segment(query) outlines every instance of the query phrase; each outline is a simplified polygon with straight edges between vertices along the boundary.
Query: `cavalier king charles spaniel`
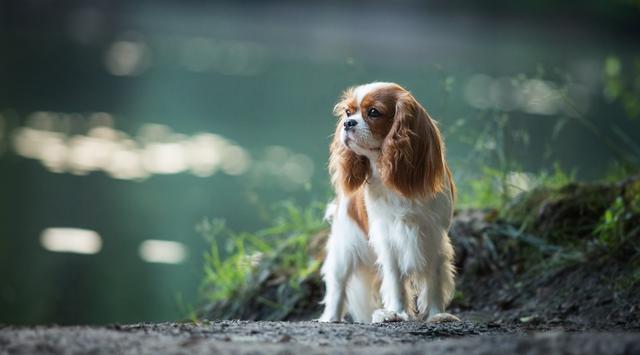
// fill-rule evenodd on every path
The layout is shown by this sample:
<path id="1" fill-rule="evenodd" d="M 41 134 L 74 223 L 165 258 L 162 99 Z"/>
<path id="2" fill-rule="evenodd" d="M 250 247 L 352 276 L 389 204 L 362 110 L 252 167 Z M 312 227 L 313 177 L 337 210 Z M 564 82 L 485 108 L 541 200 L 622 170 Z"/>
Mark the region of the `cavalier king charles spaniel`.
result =
<path id="1" fill-rule="evenodd" d="M 333 110 L 339 120 L 330 149 L 329 168 L 336 194 L 335 200 L 328 205 L 326 217 L 331 223 L 331 231 L 327 246 L 327 257 L 321 269 L 326 288 L 324 303 L 325 309 L 318 321 L 338 322 L 343 320 L 346 312 L 357 322 L 369 323 L 415 319 L 435 322 L 457 320 L 455 316 L 443 312 L 454 294 L 454 253 L 448 234 L 453 213 L 455 188 L 450 171 L 445 160 L 445 150 L 437 124 L 408 91 L 393 83 L 376 82 L 347 89 Z"/>

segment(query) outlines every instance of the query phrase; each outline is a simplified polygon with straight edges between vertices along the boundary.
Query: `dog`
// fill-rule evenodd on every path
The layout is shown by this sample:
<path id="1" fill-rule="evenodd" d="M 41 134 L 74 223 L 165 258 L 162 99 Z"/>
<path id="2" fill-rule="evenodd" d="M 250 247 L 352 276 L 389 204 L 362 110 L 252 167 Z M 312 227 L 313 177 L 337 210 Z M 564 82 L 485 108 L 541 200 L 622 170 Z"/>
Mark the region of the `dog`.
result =
<path id="1" fill-rule="evenodd" d="M 343 322 L 346 312 L 355 322 L 369 323 L 410 320 L 425 320 L 435 322 L 459 320 L 454 316 L 444 312 L 454 293 L 454 251 L 448 235 L 454 207 L 455 186 L 445 158 L 445 148 L 437 124 L 409 92 L 395 83 L 375 82 L 347 89 L 333 110 L 339 119 L 330 148 L 329 170 L 336 197 L 328 206 L 325 217 L 330 220 L 331 230 L 327 245 L 327 255 L 321 270 L 326 289 L 323 313 L 318 320 L 322 322 Z"/>

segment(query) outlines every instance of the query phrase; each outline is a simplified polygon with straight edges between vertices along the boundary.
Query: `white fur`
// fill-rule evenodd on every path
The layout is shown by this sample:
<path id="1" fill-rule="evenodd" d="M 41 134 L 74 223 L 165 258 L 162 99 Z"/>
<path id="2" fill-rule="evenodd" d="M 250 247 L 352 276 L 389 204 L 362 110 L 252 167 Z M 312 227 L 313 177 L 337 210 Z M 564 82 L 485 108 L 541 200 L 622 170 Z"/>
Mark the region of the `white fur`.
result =
<path id="1" fill-rule="evenodd" d="M 451 191 L 447 189 L 432 198 L 410 200 L 386 188 L 375 173 L 365 189 L 365 201 L 370 223 L 370 244 L 378 257 L 377 263 L 381 269 L 382 277 L 381 296 L 384 309 L 401 314 L 407 311 L 408 298 L 405 294 L 404 281 L 411 280 L 418 290 L 417 300 L 418 313 L 429 318 L 444 311 L 453 293 L 453 271 L 451 263 L 453 256 L 453 250 L 448 237 L 448 231 L 452 217 L 453 209 Z"/>
<path id="2" fill-rule="evenodd" d="M 384 82 L 373 82 L 371 83 L 358 86 L 355 90 L 356 101 L 360 104 L 366 95 L 372 92 L 385 86 L 392 85 L 392 83 Z"/>
<path id="3" fill-rule="evenodd" d="M 325 310 L 319 321 L 332 322 L 342 321 L 344 314 L 344 306 L 347 295 L 351 296 L 349 299 L 359 302 L 349 302 L 349 308 L 355 321 L 362 322 L 370 322 L 373 301 L 375 297 L 371 288 L 371 276 L 375 272 L 373 268 L 375 258 L 363 232 L 352 219 L 348 218 L 347 209 L 348 205 L 346 199 L 338 199 L 336 213 L 333 217 L 331 234 L 327 246 L 328 254 L 321 271 L 326 285 L 326 294 L 324 300 Z M 346 290 L 349 284 L 349 291 Z"/>
<path id="4" fill-rule="evenodd" d="M 327 322 L 342 321 L 345 313 L 344 304 L 354 320 L 360 322 L 372 322 L 407 320 L 412 297 L 406 294 L 405 284 L 411 282 L 417 293 L 417 310 L 419 319 L 431 319 L 443 312 L 454 292 L 453 250 L 449 240 L 448 233 L 453 213 L 452 193 L 449 186 L 435 196 L 410 200 L 386 187 L 379 177 L 376 165 L 379 150 L 366 148 L 376 143 L 368 139 L 369 135 L 363 133 L 361 144 L 348 146 L 358 154 L 368 157 L 372 168 L 371 175 L 365 187 L 365 202 L 369 224 L 369 240 L 348 214 L 349 197 L 338 190 L 336 200 L 327 208 L 333 216 L 331 232 L 327 247 L 327 257 L 321 271 L 326 284 L 325 309 L 319 320 Z M 365 94 L 387 83 L 373 83 L 356 88 L 356 96 L 359 104 Z M 365 132 L 368 128 L 358 113 L 360 119 L 355 132 Z M 381 279 L 379 294 L 375 289 L 376 272 Z"/>

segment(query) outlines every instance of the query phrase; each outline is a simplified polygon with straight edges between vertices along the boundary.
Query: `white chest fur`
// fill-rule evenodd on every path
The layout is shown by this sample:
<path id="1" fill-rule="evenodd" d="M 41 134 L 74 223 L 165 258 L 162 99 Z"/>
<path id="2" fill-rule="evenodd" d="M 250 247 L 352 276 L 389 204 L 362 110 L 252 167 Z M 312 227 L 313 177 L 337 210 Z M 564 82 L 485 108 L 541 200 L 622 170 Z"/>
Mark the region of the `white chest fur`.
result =
<path id="1" fill-rule="evenodd" d="M 444 233 L 448 230 L 452 216 L 452 202 L 450 196 L 450 191 L 444 191 L 431 198 L 409 199 L 404 197 L 384 186 L 379 180 L 374 178 L 367 185 L 365 189 L 365 203 L 369 217 L 370 233 L 370 243 L 377 255 L 381 256 L 379 263 L 383 262 L 383 254 L 390 254 L 387 261 L 396 264 L 401 274 L 407 276 L 415 272 L 420 272 L 426 268 L 430 254 L 437 253 Z"/>

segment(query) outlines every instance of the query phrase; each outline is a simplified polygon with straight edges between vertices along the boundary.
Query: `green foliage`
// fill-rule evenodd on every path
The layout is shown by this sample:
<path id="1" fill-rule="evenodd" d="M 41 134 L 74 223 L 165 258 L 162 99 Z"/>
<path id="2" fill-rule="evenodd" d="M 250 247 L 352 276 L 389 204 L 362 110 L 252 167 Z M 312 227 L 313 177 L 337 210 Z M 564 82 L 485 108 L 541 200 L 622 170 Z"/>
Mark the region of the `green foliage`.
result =
<path id="1" fill-rule="evenodd" d="M 624 68 L 622 60 L 616 56 L 610 56 L 606 58 L 603 66 L 604 86 L 603 93 L 606 99 L 612 102 L 620 101 L 624 108 L 628 117 L 634 119 L 640 116 L 640 58 L 636 58 L 632 64 Z"/>
<path id="2" fill-rule="evenodd" d="M 289 275 L 290 284 L 295 287 L 311 273 L 318 269 L 320 263 L 316 260 L 310 260 L 308 247 L 313 237 L 326 228 L 326 224 L 323 220 L 323 216 L 325 205 L 320 203 L 315 203 L 307 208 L 301 208 L 291 203 L 283 203 L 273 226 L 256 234 L 273 242 L 278 246 L 271 255 L 275 263 L 281 270 L 283 274 Z"/>
<path id="3" fill-rule="evenodd" d="M 319 269 L 321 261 L 311 256 L 310 247 L 313 238 L 327 227 L 322 218 L 324 205 L 316 202 L 305 208 L 301 208 L 290 202 L 284 202 L 276 208 L 272 225 L 266 228 L 252 233 L 244 232 L 236 232 L 226 227 L 222 220 L 205 220 L 197 226 L 197 230 L 209 243 L 209 249 L 204 255 L 204 277 L 201 287 L 201 296 L 204 302 L 212 307 L 218 318 L 228 318 L 237 316 L 242 304 L 251 299 L 276 310 L 281 313 L 292 311 L 285 306 L 290 303 L 285 297 L 291 299 L 290 293 L 300 289 L 300 284 Z M 277 285 L 278 289 L 274 297 L 270 299 L 256 292 L 267 283 Z"/>
<path id="4" fill-rule="evenodd" d="M 466 182 L 466 186 L 462 186 L 458 195 L 458 206 L 469 208 L 498 208 L 501 204 L 503 200 L 500 185 L 501 178 L 502 174 L 498 170 L 487 167 L 482 168 L 483 175 L 479 178 L 470 180 Z"/>
<path id="5" fill-rule="evenodd" d="M 623 250 L 631 250 L 636 257 L 640 252 L 640 213 L 640 194 L 636 194 L 627 202 L 623 196 L 618 196 L 608 209 L 604 213 L 594 231 L 596 237 L 595 244 L 600 247 L 604 248 L 608 253 L 617 254 Z"/>
<path id="6" fill-rule="evenodd" d="M 552 188 L 560 188 L 575 182 L 576 180 L 576 174 L 575 170 L 568 172 L 564 171 L 560 166 L 560 164 L 556 162 L 553 167 L 553 171 L 543 171 L 538 175 L 537 180 L 538 180 L 537 185 Z"/>
<path id="7" fill-rule="evenodd" d="M 499 208 L 507 206 L 515 198 L 525 192 L 543 188 L 558 188 L 569 184 L 575 181 L 575 171 L 567 173 L 556 163 L 550 171 L 543 170 L 536 174 L 517 171 L 503 171 L 483 166 L 481 178 L 471 179 L 460 189 L 458 206 L 466 208 Z"/>
<path id="8" fill-rule="evenodd" d="M 208 301 L 213 302 L 231 298 L 236 293 L 242 291 L 251 271 L 251 256 L 247 254 L 246 243 L 256 242 L 252 249 L 259 249 L 262 243 L 257 243 L 257 239 L 249 235 L 242 233 L 235 234 L 225 226 L 224 222 L 220 220 L 204 220 L 197 228 L 198 232 L 204 236 L 210 244 L 210 248 L 204 255 L 204 279 L 202 287 L 203 294 Z M 220 247 L 224 240 L 226 252 L 225 258 L 221 255 Z"/>
<path id="9" fill-rule="evenodd" d="M 506 205 L 521 192 L 542 186 L 558 187 L 575 181 L 575 173 L 565 173 L 556 162 L 553 169 L 537 173 L 526 172 L 526 150 L 531 145 L 533 126 L 522 123 L 527 114 L 509 108 L 491 99 L 483 98 L 488 108 L 478 109 L 475 114 L 457 119 L 449 128 L 446 134 L 469 146 L 469 156 L 453 172 L 470 175 L 472 171 L 482 171 L 479 176 L 458 176 L 459 206 L 477 208 L 499 208 Z M 576 125 L 590 132 L 594 138 L 614 156 L 610 175 L 614 175 L 618 179 L 638 171 L 640 164 L 640 146 L 628 132 L 628 128 L 612 124 L 607 130 L 594 123 L 597 117 L 587 115 L 588 111 L 579 93 L 581 84 L 575 83 L 568 73 L 557 70 L 550 70 L 539 64 L 534 73 L 513 75 L 502 84 L 521 89 L 529 84 L 546 85 L 547 91 L 545 98 L 561 109 L 545 113 L 552 116 L 555 123 L 548 135 L 551 139 L 545 143 L 543 156 L 545 160 L 558 159 L 554 154 L 554 148 L 549 141 L 556 141 L 564 136 L 561 132 Z M 630 63 L 615 56 L 609 56 L 603 62 L 603 94 L 610 103 L 621 103 L 627 117 L 632 121 L 640 115 L 640 59 L 635 59 Z M 443 88 L 444 95 L 451 95 L 454 80 L 444 81 Z"/>
<path id="10" fill-rule="evenodd" d="M 559 184 L 569 177 L 557 172 L 556 177 L 547 179 L 547 184 L 519 196 L 499 211 L 498 219 L 507 223 L 494 226 L 493 235 L 507 237 L 515 242 L 514 251 L 526 256 L 526 262 L 545 267 L 565 266 L 595 260 L 611 260 L 640 262 L 640 179 L 636 176 L 613 183 L 603 183 L 591 184 L 581 183 Z M 629 274 L 624 274 L 625 284 L 635 284 L 636 276 Z M 526 248 L 531 252 L 522 252 Z"/>
<path id="11" fill-rule="evenodd" d="M 620 161 L 611 162 L 603 179 L 604 181 L 614 183 L 625 179 L 636 174 L 640 173 L 640 167 L 636 165 L 630 164 L 626 162 Z"/>

